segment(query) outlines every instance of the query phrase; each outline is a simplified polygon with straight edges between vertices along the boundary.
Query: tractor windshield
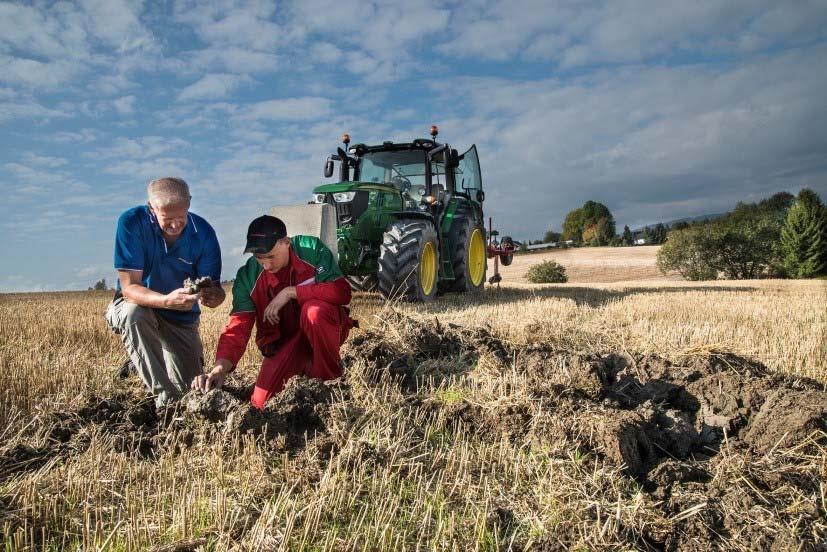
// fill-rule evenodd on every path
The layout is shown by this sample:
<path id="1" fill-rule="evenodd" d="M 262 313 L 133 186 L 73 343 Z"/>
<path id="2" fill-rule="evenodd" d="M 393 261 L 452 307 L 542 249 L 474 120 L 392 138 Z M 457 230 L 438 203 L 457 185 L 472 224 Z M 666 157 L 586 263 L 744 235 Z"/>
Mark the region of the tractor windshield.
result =
<path id="1" fill-rule="evenodd" d="M 402 151 L 381 151 L 365 153 L 359 160 L 359 169 L 358 180 L 365 182 L 388 183 L 393 184 L 403 191 L 413 186 L 424 186 L 426 182 L 425 178 L 426 170 L 426 155 L 425 151 L 418 149 Z"/>

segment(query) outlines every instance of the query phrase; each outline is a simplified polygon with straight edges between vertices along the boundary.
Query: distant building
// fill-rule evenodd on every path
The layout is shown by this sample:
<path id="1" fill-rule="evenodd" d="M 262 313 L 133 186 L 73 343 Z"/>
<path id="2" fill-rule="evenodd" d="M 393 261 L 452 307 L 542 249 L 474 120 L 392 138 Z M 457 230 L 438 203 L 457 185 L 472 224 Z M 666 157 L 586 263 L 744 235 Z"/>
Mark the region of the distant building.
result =
<path id="1" fill-rule="evenodd" d="M 644 245 L 646 244 L 646 240 L 643 238 L 639 238 L 638 240 L 637 238 L 634 242 L 635 245 Z"/>
<path id="2" fill-rule="evenodd" d="M 525 248 L 529 251 L 540 250 L 544 249 L 553 248 L 557 246 L 557 242 L 551 242 L 547 243 L 541 243 L 529 245 Z"/>

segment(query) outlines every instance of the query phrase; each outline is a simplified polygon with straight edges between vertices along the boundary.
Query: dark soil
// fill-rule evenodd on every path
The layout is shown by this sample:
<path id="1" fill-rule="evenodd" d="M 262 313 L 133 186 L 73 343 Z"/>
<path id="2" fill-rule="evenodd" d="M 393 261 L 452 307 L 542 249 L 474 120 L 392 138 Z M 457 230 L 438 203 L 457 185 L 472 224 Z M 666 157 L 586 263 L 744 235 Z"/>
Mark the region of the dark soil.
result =
<path id="1" fill-rule="evenodd" d="M 304 377 L 293 377 L 281 392 L 268 401 L 263 412 L 249 405 L 248 399 L 230 390 L 212 390 L 205 394 L 191 394 L 184 400 L 187 417 L 192 423 L 207 422 L 213 424 L 224 433 L 237 433 L 267 436 L 268 441 L 278 438 L 280 442 L 289 449 L 297 449 L 303 446 L 308 438 L 312 438 L 315 434 L 325 432 L 324 418 L 329 414 L 329 406 L 333 399 L 335 388 L 343 386 Z"/>
<path id="2" fill-rule="evenodd" d="M 174 415 L 174 409 L 157 412 L 152 397 L 138 397 L 126 392 L 106 398 L 91 396 L 84 406 L 74 411 L 58 410 L 47 416 L 42 423 L 44 444 L 37 448 L 21 442 L 0 457 L 0 481 L 19 472 L 34 470 L 53 460 L 58 460 L 84 452 L 89 446 L 91 438 L 90 429 L 97 428 L 109 441 L 113 449 L 143 459 L 154 458 L 156 453 L 156 443 L 159 432 L 164 430 Z"/>
<path id="3" fill-rule="evenodd" d="M 467 372 L 482 355 L 492 355 L 504 362 L 515 361 L 517 369 L 526 376 L 531 401 L 483 406 L 463 400 L 444 403 L 437 400 L 412 401 L 433 416 L 444 416 L 450 426 L 485 441 L 507 439 L 542 444 L 564 443 L 619 466 L 628 477 L 636 478 L 666 518 L 675 518 L 668 528 L 651 527 L 646 532 L 629 532 L 629 546 L 646 549 L 703 550 L 719 546 L 723 539 L 743 539 L 747 548 L 793 549 L 818 547 L 818 543 L 806 538 L 793 542 L 777 536 L 779 526 L 823 524 L 827 514 L 822 507 L 792 514 L 787 511 L 798 495 L 817 495 L 820 491 L 820 475 L 797 458 L 809 451 L 816 454 L 827 445 L 827 393 L 818 382 L 771 373 L 759 363 L 728 353 L 712 354 L 676 364 L 655 356 L 587 355 L 550 349 L 541 345 L 516 350 L 494 339 L 488 332 L 405 320 L 404 352 L 378 332 L 366 331 L 351 341 L 345 362 L 364 366 L 371 381 L 394 380 L 403 392 L 415 394 L 423 376 L 434 376 L 423 371 L 423 366 L 451 366 L 450 376 L 463 372 L 455 367 L 465 362 Z M 712 477 L 724 462 L 743 462 L 745 468 L 775 451 L 795 447 L 800 456 L 790 455 L 769 471 L 748 473 L 749 485 L 722 485 Z"/>
<path id="4" fill-rule="evenodd" d="M 92 430 L 96 430 L 106 437 L 114 452 L 121 452 L 142 460 L 152 460 L 165 453 L 174 453 L 182 447 L 193 446 L 196 433 L 207 438 L 217 433 L 225 435 L 240 434 L 262 435 L 283 450 L 296 451 L 304 447 L 308 438 L 325 431 L 324 418 L 327 414 L 336 389 L 347 389 L 340 383 L 331 384 L 307 378 L 292 378 L 282 392 L 269 401 L 263 412 L 250 406 L 251 387 L 229 387 L 204 394 L 189 394 L 179 404 L 156 410 L 153 398 L 124 392 L 107 398 L 90 397 L 84 406 L 76 410 L 59 410 L 49 415 L 41 425 L 45 439 L 32 438 L 32 442 L 46 442 L 38 447 L 25 443 L 17 443 L 0 456 L 0 481 L 19 473 L 38 469 L 50 461 L 58 461 L 84 452 L 90 446 Z"/>

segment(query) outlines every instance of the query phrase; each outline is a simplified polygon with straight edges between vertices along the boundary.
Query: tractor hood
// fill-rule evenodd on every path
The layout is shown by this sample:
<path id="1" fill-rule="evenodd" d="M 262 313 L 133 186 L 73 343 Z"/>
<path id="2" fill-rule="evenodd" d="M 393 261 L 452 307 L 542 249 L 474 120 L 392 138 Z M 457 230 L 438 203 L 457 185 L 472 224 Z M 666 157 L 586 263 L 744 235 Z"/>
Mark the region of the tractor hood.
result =
<path id="1" fill-rule="evenodd" d="M 313 189 L 313 194 L 322 194 L 344 192 L 349 191 L 374 190 L 398 192 L 398 190 L 394 185 L 374 182 L 364 182 L 346 181 L 336 183 L 320 185 Z"/>

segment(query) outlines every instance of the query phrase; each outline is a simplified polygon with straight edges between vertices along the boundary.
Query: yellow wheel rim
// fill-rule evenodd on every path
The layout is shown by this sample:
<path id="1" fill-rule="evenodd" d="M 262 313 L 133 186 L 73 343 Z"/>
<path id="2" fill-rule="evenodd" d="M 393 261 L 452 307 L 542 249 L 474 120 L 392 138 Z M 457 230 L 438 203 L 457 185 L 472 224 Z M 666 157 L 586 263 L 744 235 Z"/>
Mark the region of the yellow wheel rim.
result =
<path id="1" fill-rule="evenodd" d="M 486 266 L 486 249 L 484 240 L 481 229 L 475 229 L 471 236 L 468 249 L 468 268 L 471 282 L 474 287 L 479 286 L 482 282 L 484 278 Z"/>
<path id="2" fill-rule="evenodd" d="M 419 275 L 420 285 L 422 290 L 425 295 L 430 295 L 432 292 L 436 283 L 437 275 L 437 267 L 436 252 L 432 242 L 426 242 L 423 249 L 420 262 Z"/>

